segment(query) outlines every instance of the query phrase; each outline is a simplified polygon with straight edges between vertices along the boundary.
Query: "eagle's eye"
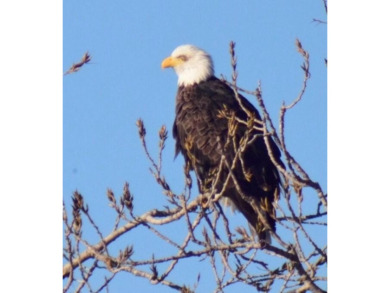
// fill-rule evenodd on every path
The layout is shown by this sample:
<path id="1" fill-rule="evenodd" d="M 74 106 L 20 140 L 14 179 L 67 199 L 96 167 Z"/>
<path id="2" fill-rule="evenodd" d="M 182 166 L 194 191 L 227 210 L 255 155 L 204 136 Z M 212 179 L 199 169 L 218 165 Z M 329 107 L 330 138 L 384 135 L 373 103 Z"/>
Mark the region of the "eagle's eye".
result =
<path id="1" fill-rule="evenodd" d="M 177 58 L 183 61 L 187 61 L 188 59 L 188 57 L 184 55 L 179 55 Z"/>

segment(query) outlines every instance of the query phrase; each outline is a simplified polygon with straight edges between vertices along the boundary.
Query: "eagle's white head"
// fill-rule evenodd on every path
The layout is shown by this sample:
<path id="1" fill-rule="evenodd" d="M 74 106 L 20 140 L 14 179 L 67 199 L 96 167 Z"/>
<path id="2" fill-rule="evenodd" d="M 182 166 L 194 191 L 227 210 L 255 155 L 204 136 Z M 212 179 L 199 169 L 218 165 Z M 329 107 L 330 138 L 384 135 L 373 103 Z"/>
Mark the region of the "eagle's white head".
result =
<path id="1" fill-rule="evenodd" d="M 164 59 L 161 65 L 163 69 L 164 68 L 172 67 L 175 71 L 178 76 L 178 86 L 186 86 L 201 82 L 214 75 L 213 63 L 211 57 L 203 50 L 193 45 L 181 45 L 175 49 L 172 53 L 170 57 Z"/>

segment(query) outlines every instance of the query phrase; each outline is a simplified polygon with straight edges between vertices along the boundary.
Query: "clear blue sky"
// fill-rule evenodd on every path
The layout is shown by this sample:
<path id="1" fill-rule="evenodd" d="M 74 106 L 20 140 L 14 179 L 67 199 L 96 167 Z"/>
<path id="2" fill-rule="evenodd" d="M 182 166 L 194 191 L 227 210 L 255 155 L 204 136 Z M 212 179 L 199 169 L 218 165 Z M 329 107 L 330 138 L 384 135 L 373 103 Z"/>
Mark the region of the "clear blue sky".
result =
<path id="1" fill-rule="evenodd" d="M 136 1 L 117 1 L 108 3 L 104 1 L 78 1 L 70 0 L 63 3 L 63 68 L 64 72 L 88 50 L 93 60 L 75 74 L 63 76 L 63 201 L 70 207 L 72 194 L 76 189 L 83 194 L 92 214 L 96 216 L 104 232 L 108 233 L 112 227 L 112 213 L 108 207 L 105 194 L 108 186 L 119 196 L 125 181 L 129 181 L 131 190 L 135 197 L 135 211 L 140 214 L 148 210 L 166 205 L 165 199 L 148 170 L 149 166 L 139 141 L 135 123 L 138 118 L 144 119 L 147 131 L 147 140 L 152 154 L 156 154 L 158 139 L 157 133 L 162 125 L 166 125 L 170 134 L 164 155 L 164 174 L 173 190 L 180 191 L 183 185 L 182 158 L 174 159 L 174 142 L 171 134 L 174 112 L 177 78 L 172 70 L 162 70 L 160 64 L 178 45 L 189 43 L 194 44 L 208 51 L 213 56 L 216 76 L 224 75 L 230 78 L 231 72 L 228 42 L 235 41 L 238 60 L 239 86 L 253 91 L 260 79 L 266 104 L 276 123 L 281 103 L 294 101 L 302 85 L 303 73 L 300 67 L 302 60 L 295 47 L 295 39 L 299 38 L 311 58 L 311 77 L 305 99 L 293 110 L 287 114 L 286 125 L 287 145 L 290 151 L 314 179 L 320 182 L 323 189 L 327 191 L 327 81 L 324 60 L 327 56 L 327 25 L 312 22 L 313 18 L 327 20 L 322 1 L 311 0 L 290 2 L 284 1 Z M 120 292 L 130 286 L 140 292 L 171 292 L 169 288 L 152 286 L 146 281 L 126 274 L 111 285 L 110 292 Z M 208 292 L 214 288 L 214 280 L 202 275 L 199 292 Z M 196 274 L 183 270 L 183 282 L 195 283 Z M 154 249 L 145 243 L 143 248 L 135 247 L 137 253 L 144 248 L 146 254 Z M 245 286 L 241 292 L 253 292 L 252 288 Z M 239 219 L 239 225 L 246 225 L 245 220 Z M 257 103 L 253 97 L 248 98 Z"/>

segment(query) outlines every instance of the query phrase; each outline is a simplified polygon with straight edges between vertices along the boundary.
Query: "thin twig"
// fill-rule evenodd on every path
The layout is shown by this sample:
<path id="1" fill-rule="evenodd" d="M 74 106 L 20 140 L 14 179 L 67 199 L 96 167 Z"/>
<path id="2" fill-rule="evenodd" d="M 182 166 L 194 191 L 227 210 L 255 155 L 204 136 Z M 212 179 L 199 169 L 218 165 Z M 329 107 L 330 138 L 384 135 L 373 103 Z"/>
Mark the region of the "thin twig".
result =
<path id="1" fill-rule="evenodd" d="M 83 66 L 91 61 L 91 55 L 90 57 L 88 50 L 82 57 L 80 61 L 78 62 L 73 64 L 64 74 L 65 75 L 69 74 L 74 73 L 80 70 L 82 66 Z"/>

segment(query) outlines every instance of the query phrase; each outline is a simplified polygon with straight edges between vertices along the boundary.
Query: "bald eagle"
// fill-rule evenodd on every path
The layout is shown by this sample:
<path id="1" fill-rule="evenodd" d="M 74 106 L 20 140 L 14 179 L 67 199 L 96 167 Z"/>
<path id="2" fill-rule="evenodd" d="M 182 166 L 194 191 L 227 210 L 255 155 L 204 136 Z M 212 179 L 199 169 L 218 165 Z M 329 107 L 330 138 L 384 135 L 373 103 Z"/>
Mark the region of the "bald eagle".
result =
<path id="1" fill-rule="evenodd" d="M 238 210 L 245 216 L 261 243 L 270 243 L 270 230 L 275 231 L 275 209 L 273 203 L 278 199 L 280 190 L 280 178 L 278 170 L 272 162 L 265 143 L 261 127 L 253 127 L 253 121 L 262 121 L 257 109 L 247 99 L 240 95 L 236 95 L 233 89 L 224 82 L 214 76 L 213 62 L 209 54 L 194 45 L 183 45 L 176 48 L 169 57 L 162 61 L 162 68 L 172 67 L 178 76 L 178 90 L 176 98 L 176 115 L 173 127 L 173 135 L 176 140 L 176 155 L 181 152 L 189 169 L 195 172 L 200 192 L 204 195 L 212 195 L 221 194 L 221 200 Z M 272 156 L 279 162 L 280 158 L 280 151 L 270 138 Z"/>

